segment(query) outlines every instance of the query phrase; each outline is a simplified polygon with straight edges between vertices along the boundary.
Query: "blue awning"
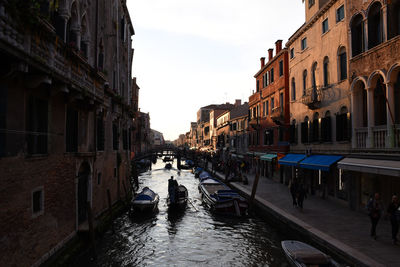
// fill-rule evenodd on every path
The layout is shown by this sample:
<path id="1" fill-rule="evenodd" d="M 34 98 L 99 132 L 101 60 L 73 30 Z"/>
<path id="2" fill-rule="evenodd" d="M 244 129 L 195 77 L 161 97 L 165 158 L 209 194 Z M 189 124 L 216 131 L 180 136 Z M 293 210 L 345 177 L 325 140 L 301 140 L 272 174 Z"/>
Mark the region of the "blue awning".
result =
<path id="1" fill-rule="evenodd" d="M 304 154 L 288 154 L 282 158 L 278 160 L 278 163 L 281 165 L 293 166 L 297 166 L 299 162 L 305 158 L 306 158 L 306 155 Z"/>
<path id="2" fill-rule="evenodd" d="M 313 155 L 311 156 L 306 158 L 300 162 L 300 166 L 301 168 L 305 168 L 315 170 L 329 171 L 330 170 L 330 166 L 332 165 L 343 158 L 343 156 L 323 155 Z"/>
<path id="3" fill-rule="evenodd" d="M 277 158 L 277 155 L 275 154 L 266 154 L 262 156 L 261 155 L 260 159 L 266 161 L 271 161 L 275 158 Z"/>

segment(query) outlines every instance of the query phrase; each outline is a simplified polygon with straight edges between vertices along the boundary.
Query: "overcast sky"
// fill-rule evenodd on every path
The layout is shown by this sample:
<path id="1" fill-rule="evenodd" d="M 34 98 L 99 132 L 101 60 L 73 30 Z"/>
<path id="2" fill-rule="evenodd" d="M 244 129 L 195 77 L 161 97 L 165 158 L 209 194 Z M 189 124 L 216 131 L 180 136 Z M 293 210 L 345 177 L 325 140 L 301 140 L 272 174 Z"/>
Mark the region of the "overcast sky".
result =
<path id="1" fill-rule="evenodd" d="M 233 103 L 236 98 L 246 102 L 256 86 L 254 75 L 260 68 L 260 57 L 267 57 L 267 49 L 274 48 L 276 40 L 282 39 L 284 44 L 287 40 L 304 22 L 304 7 L 301 0 L 128 0 L 127 3 L 135 31 L 133 38 L 133 46 L 135 50 L 133 61 L 133 76 L 137 77 L 137 81 L 140 88 L 139 105 L 141 111 L 150 113 L 151 128 L 163 133 L 166 140 L 173 140 L 190 129 L 190 121 L 196 121 L 196 114 L 199 108 L 210 104 Z"/>

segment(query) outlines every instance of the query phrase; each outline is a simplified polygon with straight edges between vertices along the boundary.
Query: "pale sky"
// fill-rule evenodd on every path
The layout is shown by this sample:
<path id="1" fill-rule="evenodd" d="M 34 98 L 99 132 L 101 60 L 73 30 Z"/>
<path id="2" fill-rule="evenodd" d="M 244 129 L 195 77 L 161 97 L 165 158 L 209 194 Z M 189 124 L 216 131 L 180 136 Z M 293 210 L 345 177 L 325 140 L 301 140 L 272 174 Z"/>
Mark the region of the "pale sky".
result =
<path id="1" fill-rule="evenodd" d="M 268 49 L 275 47 L 276 40 L 283 39 L 283 46 L 292 34 L 304 23 L 305 15 L 304 6 L 300 0 L 128 0 L 127 4 L 135 32 L 132 43 L 135 50 L 133 61 L 133 76 L 137 77 L 137 82 L 140 88 L 139 97 L 139 106 L 142 112 L 149 112 L 151 128 L 163 133 L 165 140 L 174 140 L 190 130 L 190 122 L 196 121 L 196 115 L 199 108 L 210 104 L 233 103 L 236 98 L 246 102 L 256 86 L 254 75 L 260 68 L 260 57 L 268 57 Z"/>

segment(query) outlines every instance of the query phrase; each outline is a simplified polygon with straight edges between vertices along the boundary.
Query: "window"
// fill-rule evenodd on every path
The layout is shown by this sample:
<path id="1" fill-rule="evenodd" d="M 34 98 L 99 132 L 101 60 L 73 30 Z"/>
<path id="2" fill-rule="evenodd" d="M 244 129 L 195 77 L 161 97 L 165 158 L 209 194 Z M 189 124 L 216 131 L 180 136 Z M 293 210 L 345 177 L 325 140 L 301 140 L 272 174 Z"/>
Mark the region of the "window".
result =
<path id="1" fill-rule="evenodd" d="M 264 74 L 265 86 L 265 87 L 269 85 L 269 72 L 268 71 Z"/>
<path id="2" fill-rule="evenodd" d="M 126 25 L 124 17 L 122 17 L 121 20 L 121 34 L 120 32 L 121 36 L 121 40 L 125 41 L 126 39 Z"/>
<path id="3" fill-rule="evenodd" d="M 256 80 L 256 90 L 258 93 L 260 88 L 259 87 L 259 80 Z"/>
<path id="4" fill-rule="evenodd" d="M 97 176 L 97 184 L 100 185 L 101 183 L 101 177 L 102 173 L 100 171 Z"/>
<path id="5" fill-rule="evenodd" d="M 263 116 L 265 117 L 267 112 L 266 107 L 266 102 L 263 102 Z"/>
<path id="6" fill-rule="evenodd" d="M 296 120 L 293 120 L 291 125 L 290 126 L 290 137 L 289 142 L 293 144 L 297 144 L 297 131 Z"/>
<path id="7" fill-rule="evenodd" d="M 323 34 L 327 32 L 329 30 L 328 19 L 327 17 L 322 23 L 322 32 Z"/>
<path id="8" fill-rule="evenodd" d="M 284 95 L 282 91 L 279 96 L 280 106 L 280 110 L 282 113 L 283 115 L 284 100 Z"/>
<path id="9" fill-rule="evenodd" d="M 271 97 L 271 111 L 275 108 L 274 103 L 274 97 Z"/>
<path id="10" fill-rule="evenodd" d="M 307 70 L 304 70 L 303 73 L 303 96 L 307 95 L 306 94 L 307 84 Z"/>
<path id="11" fill-rule="evenodd" d="M 341 47 L 339 50 L 338 56 L 339 74 L 339 80 L 341 81 L 347 79 L 347 55 L 346 51 L 344 47 Z"/>
<path id="12" fill-rule="evenodd" d="M 47 143 L 48 139 L 47 135 L 48 129 L 48 101 L 37 98 L 33 96 L 30 96 L 28 102 L 28 106 L 27 110 L 28 112 L 27 116 L 28 120 L 27 126 L 28 138 L 28 154 L 47 154 Z"/>
<path id="13" fill-rule="evenodd" d="M 279 75 L 280 77 L 283 76 L 284 72 L 283 65 L 283 60 L 279 61 Z"/>
<path id="14" fill-rule="evenodd" d="M 294 48 L 291 48 L 290 51 L 290 57 L 291 59 L 294 58 Z"/>
<path id="15" fill-rule="evenodd" d="M 114 167 L 114 178 L 118 177 L 117 176 L 117 169 L 118 168 Z"/>
<path id="16" fill-rule="evenodd" d="M 296 88 L 295 79 L 293 76 L 291 84 L 292 85 L 291 89 L 292 87 L 292 92 L 291 92 L 292 94 L 292 98 L 291 96 L 292 101 L 296 100 Z"/>
<path id="17" fill-rule="evenodd" d="M 118 127 L 116 123 L 113 123 L 112 127 L 113 141 L 113 150 L 118 150 L 119 148 L 119 138 Z"/>
<path id="18" fill-rule="evenodd" d="M 387 13 L 388 21 L 387 23 L 388 27 L 388 40 L 400 34 L 400 2 L 399 0 L 391 1 L 391 3 L 388 3 L 388 9 Z"/>
<path id="19" fill-rule="evenodd" d="M 274 130 L 272 129 L 268 129 L 270 130 L 266 130 L 264 134 L 264 145 L 273 145 L 274 143 Z"/>
<path id="20" fill-rule="evenodd" d="M 331 118 L 330 113 L 331 112 L 327 111 L 324 118 L 321 119 L 321 141 L 324 142 L 330 142 L 332 141 L 331 134 Z"/>
<path id="21" fill-rule="evenodd" d="M 381 43 L 382 43 L 383 35 L 382 18 L 381 13 L 381 11 L 382 13 L 380 1 L 379 3 L 378 1 L 371 5 L 368 15 L 368 49 L 370 49 Z"/>
<path id="22" fill-rule="evenodd" d="M 312 86 L 315 90 L 316 86 L 316 76 L 317 62 L 313 62 L 315 63 L 312 66 Z"/>
<path id="23" fill-rule="evenodd" d="M 105 128 L 104 123 L 103 116 L 101 113 L 101 115 L 97 117 L 97 128 L 96 132 L 97 138 L 96 137 L 97 146 L 97 150 L 100 151 L 104 151 L 105 133 Z"/>
<path id="24" fill-rule="evenodd" d="M 303 38 L 301 41 L 301 50 L 303 50 L 307 48 L 307 38 Z"/>
<path id="25" fill-rule="evenodd" d="M 309 132 L 309 121 L 307 116 L 304 121 L 304 122 L 301 123 L 301 142 L 304 143 L 309 143 L 309 136 L 308 138 Z"/>
<path id="26" fill-rule="evenodd" d="M 32 213 L 34 217 L 38 216 L 42 214 L 43 214 L 44 208 L 44 206 L 43 187 L 39 187 L 41 188 L 35 189 L 32 193 Z"/>
<path id="27" fill-rule="evenodd" d="M 328 86 L 329 82 L 329 58 L 327 57 L 324 58 L 323 67 L 323 75 L 324 87 Z"/>
<path id="28" fill-rule="evenodd" d="M 347 112 L 347 108 L 345 107 L 343 107 L 340 112 L 340 114 L 336 115 L 336 141 L 349 141 L 350 139 L 350 130 L 351 128 L 349 124 L 350 124 L 349 115 Z"/>
<path id="29" fill-rule="evenodd" d="M 269 115 L 269 101 L 268 100 L 264 103 L 266 103 L 266 115 Z"/>
<path id="30" fill-rule="evenodd" d="M 359 14 L 352 18 L 350 27 L 351 29 L 351 42 L 352 48 L 351 46 L 352 52 L 352 57 L 356 56 L 364 51 L 364 28 L 363 15 Z"/>
<path id="31" fill-rule="evenodd" d="M 273 67 L 270 71 L 270 82 L 273 83 L 274 81 L 274 69 Z"/>
<path id="32" fill-rule="evenodd" d="M 319 140 L 319 119 L 318 121 L 319 114 L 315 112 L 313 120 L 310 126 L 310 132 L 311 142 L 318 142 Z"/>
<path id="33" fill-rule="evenodd" d="M 315 0 L 308 0 L 308 8 L 310 8 L 315 4 Z"/>
<path id="34" fill-rule="evenodd" d="M 336 12 L 336 22 L 339 22 L 343 20 L 344 18 L 344 7 L 343 5 L 337 9 Z"/>
<path id="35" fill-rule="evenodd" d="M 77 152 L 78 148 L 78 111 L 70 107 L 67 108 L 66 121 L 66 131 L 65 129 L 66 135 L 66 152 Z"/>

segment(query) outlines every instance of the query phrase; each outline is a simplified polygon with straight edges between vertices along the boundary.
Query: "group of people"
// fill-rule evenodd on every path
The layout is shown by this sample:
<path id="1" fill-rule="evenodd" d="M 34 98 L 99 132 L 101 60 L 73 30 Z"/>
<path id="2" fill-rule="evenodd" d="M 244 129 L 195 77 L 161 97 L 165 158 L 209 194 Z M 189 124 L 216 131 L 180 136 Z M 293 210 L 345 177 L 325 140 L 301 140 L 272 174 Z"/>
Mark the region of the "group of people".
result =
<path id="1" fill-rule="evenodd" d="M 293 202 L 293 206 L 295 207 L 299 207 L 301 210 L 303 207 L 304 198 L 305 200 L 307 197 L 307 191 L 303 183 L 299 183 L 297 179 L 293 179 L 289 187 Z"/>
<path id="2" fill-rule="evenodd" d="M 381 201 L 379 193 L 375 193 L 373 197 L 371 197 L 367 204 L 368 215 L 369 215 L 371 222 L 371 228 L 370 235 L 375 239 L 377 238 L 376 233 L 376 228 L 379 221 L 385 211 L 385 208 L 382 201 Z M 398 240 L 397 239 L 397 235 L 399 230 L 400 218 L 400 203 L 396 194 L 393 194 L 391 202 L 386 209 L 386 215 L 389 219 L 391 224 L 392 232 L 392 240 L 393 244 L 397 244 Z"/>

